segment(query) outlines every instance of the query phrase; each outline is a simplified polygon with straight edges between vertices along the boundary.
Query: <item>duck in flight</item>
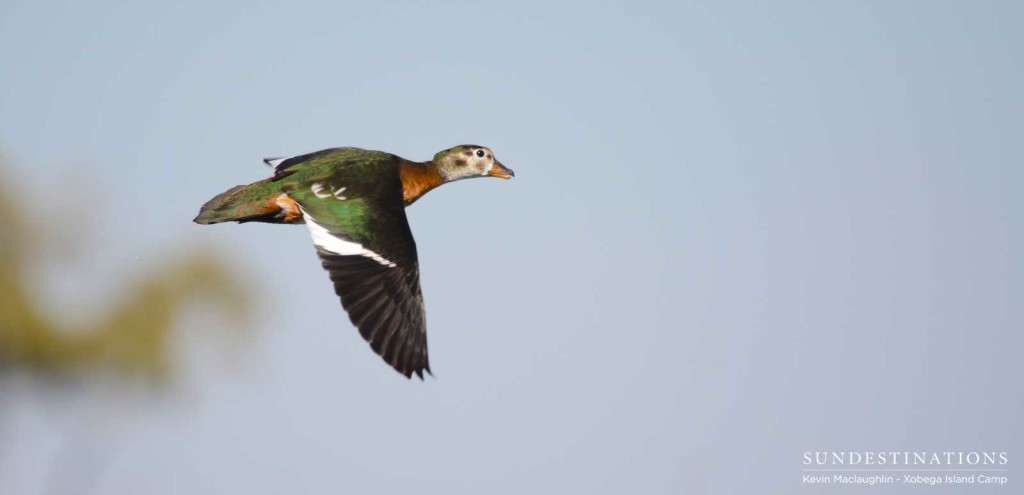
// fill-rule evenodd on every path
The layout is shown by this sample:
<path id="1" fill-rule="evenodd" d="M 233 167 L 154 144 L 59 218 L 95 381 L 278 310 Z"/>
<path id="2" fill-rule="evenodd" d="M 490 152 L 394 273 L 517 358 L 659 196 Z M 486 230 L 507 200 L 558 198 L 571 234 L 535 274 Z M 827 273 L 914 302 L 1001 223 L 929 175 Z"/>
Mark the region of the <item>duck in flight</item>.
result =
<path id="1" fill-rule="evenodd" d="M 514 173 L 499 162 L 489 148 L 475 145 L 461 145 L 437 153 L 429 162 L 414 162 L 389 153 L 349 147 L 328 149 L 294 157 L 264 159 L 267 164 L 274 167 L 273 176 L 251 184 L 237 186 L 219 194 L 202 206 L 195 222 L 201 224 L 257 222 L 307 225 L 318 255 L 350 319 L 373 350 L 395 369 L 408 378 L 415 374 L 422 379 L 424 371 L 430 373 L 427 349 L 425 311 L 420 285 L 416 246 L 404 210 L 427 192 L 447 182 L 476 177 L 512 178 Z"/>

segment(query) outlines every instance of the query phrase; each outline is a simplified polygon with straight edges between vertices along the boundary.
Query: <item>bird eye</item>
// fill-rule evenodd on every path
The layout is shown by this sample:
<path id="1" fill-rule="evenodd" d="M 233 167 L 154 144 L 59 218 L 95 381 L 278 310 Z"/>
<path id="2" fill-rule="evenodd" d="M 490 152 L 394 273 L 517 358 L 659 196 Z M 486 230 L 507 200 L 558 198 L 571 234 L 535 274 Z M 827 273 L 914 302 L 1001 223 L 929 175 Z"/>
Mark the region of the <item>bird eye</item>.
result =
<path id="1" fill-rule="evenodd" d="M 476 156 L 483 158 L 485 154 L 483 150 L 477 150 L 476 152 Z"/>

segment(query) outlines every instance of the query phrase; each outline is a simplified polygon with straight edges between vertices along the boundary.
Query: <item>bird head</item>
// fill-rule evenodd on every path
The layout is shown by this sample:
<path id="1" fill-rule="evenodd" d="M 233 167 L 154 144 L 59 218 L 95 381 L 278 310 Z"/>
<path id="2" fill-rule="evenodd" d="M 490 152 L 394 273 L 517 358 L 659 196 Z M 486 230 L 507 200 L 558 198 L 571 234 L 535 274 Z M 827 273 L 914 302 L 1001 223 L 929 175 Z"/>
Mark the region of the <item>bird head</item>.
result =
<path id="1" fill-rule="evenodd" d="M 489 148 L 475 145 L 460 145 L 437 153 L 432 160 L 434 164 L 444 181 L 449 182 L 467 178 L 492 176 L 507 179 L 514 177 L 514 172 L 499 162 Z"/>

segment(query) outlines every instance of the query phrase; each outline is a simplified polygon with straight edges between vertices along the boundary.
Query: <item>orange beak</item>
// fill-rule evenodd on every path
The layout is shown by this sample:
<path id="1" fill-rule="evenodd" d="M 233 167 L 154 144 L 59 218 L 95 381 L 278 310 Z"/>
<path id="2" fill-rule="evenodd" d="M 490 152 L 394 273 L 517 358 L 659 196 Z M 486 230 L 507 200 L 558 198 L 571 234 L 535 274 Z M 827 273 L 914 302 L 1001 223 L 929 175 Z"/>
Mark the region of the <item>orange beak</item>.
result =
<path id="1" fill-rule="evenodd" d="M 495 161 L 493 166 L 487 175 L 504 179 L 511 179 L 515 175 L 513 171 L 497 161 Z"/>

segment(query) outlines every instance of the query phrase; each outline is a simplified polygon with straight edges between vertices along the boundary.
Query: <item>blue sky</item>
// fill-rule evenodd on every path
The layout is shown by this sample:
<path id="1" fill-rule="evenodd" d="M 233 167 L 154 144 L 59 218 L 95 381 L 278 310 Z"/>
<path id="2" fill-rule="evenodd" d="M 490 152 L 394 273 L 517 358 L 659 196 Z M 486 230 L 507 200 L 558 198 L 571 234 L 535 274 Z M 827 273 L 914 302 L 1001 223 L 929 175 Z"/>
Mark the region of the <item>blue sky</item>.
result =
<path id="1" fill-rule="evenodd" d="M 1020 129 L 1024 106 L 1019 5 L 1010 2 L 706 3 L 307 3 L 225 3 L 7 2 L 0 19 L 0 155 L 24 207 L 49 219 L 73 208 L 90 220 L 66 237 L 84 253 L 72 262 L 38 268 L 40 288 L 59 318 L 72 319 L 115 297 L 118 284 L 189 248 L 217 249 L 251 282 L 260 305 L 256 340 L 237 364 L 226 365 L 206 347 L 202 328 L 219 322 L 203 310 L 191 316 L 181 344 L 187 363 L 175 398 L 112 398 L 103 391 L 82 392 L 65 411 L 42 414 L 56 399 L 25 394 L 4 418 L 14 439 L 0 446 L 0 493 L 38 493 L 64 431 L 78 431 L 74 418 L 87 417 L 93 446 L 105 459 L 91 470 L 96 493 L 356 492 L 497 493 L 811 493 L 799 483 L 803 451 L 857 449 L 1020 451 L 1022 310 Z M 461 142 L 488 145 L 517 175 L 513 181 L 464 181 L 433 192 L 408 210 L 420 257 L 435 380 L 409 383 L 380 362 L 347 321 L 302 227 L 191 224 L 199 205 L 221 190 L 268 175 L 260 159 L 346 145 L 385 150 L 419 161 Z"/>

